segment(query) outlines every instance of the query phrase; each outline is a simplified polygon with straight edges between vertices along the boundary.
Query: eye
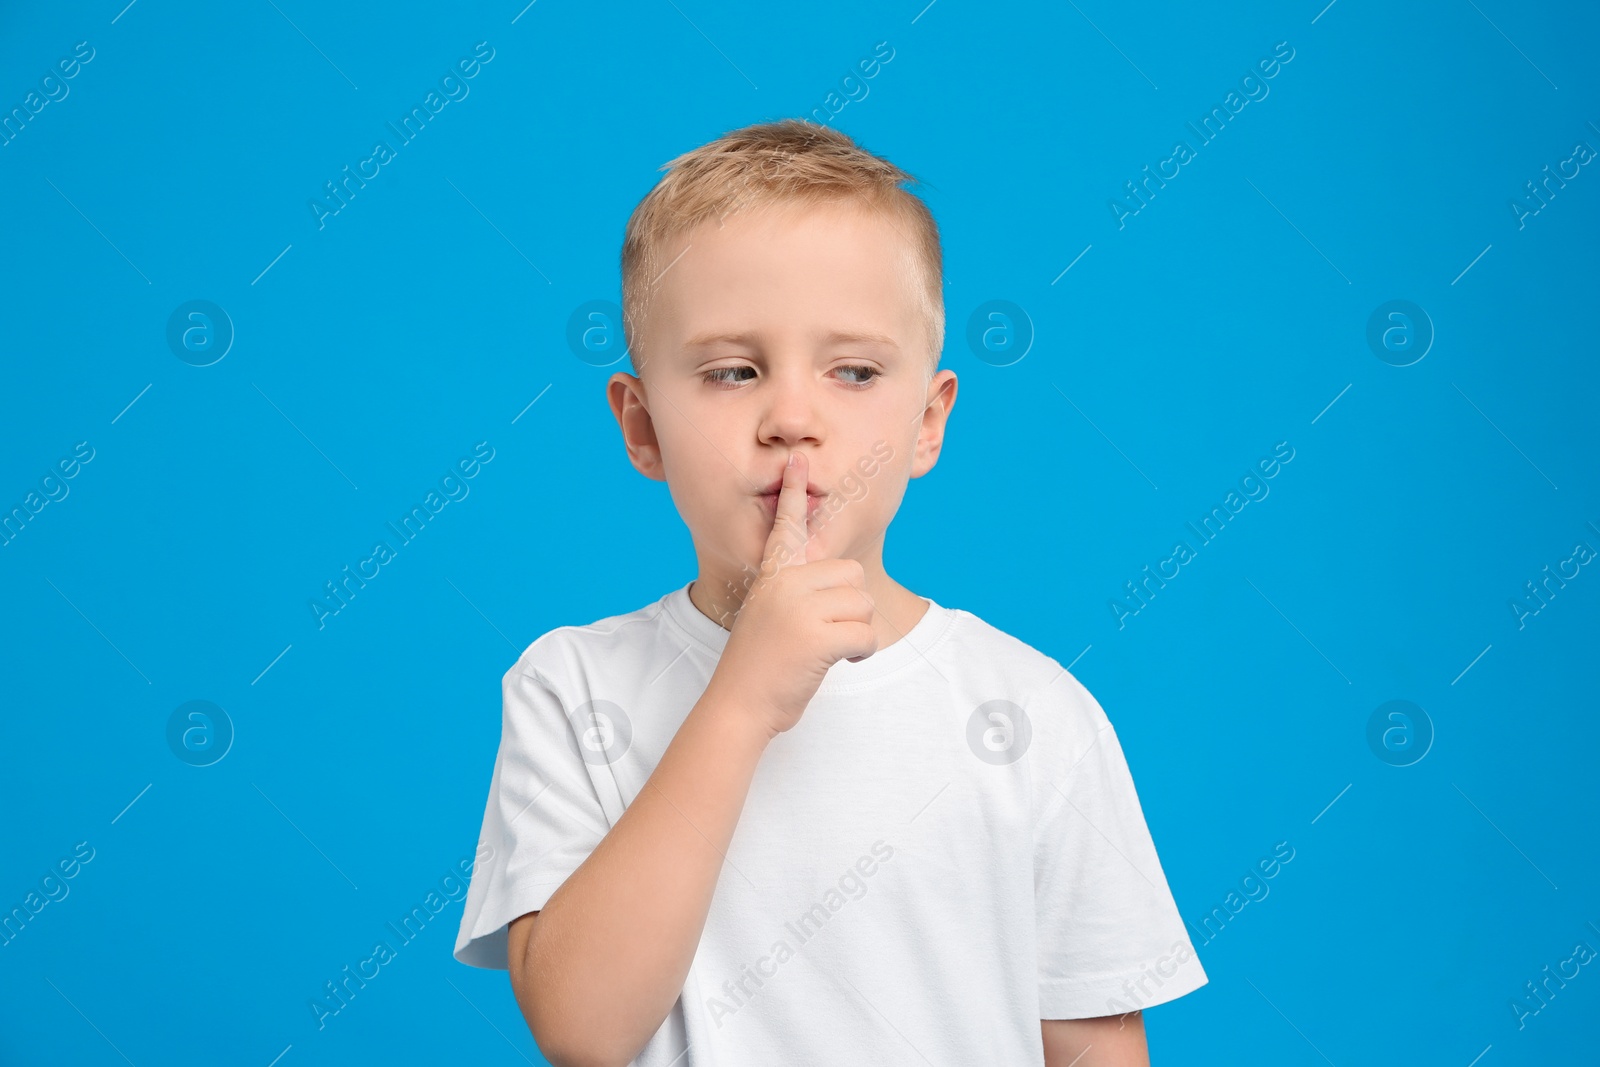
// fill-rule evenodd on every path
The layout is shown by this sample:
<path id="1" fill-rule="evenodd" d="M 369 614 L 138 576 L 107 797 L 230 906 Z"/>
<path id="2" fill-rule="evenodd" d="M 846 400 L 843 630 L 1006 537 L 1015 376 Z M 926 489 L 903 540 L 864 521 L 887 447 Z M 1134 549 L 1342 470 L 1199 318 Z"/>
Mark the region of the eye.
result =
<path id="1" fill-rule="evenodd" d="M 856 388 L 863 388 L 870 385 L 872 381 L 882 373 L 875 368 L 865 365 L 851 365 L 838 368 L 844 373 L 857 372 L 871 376 L 853 380 L 847 379 L 847 383 Z"/>
<path id="2" fill-rule="evenodd" d="M 755 369 L 747 366 L 731 366 L 714 368 L 704 373 L 702 377 L 707 384 L 718 385 L 736 385 L 740 381 L 749 379 L 736 379 L 731 376 L 743 371 L 752 371 Z"/>

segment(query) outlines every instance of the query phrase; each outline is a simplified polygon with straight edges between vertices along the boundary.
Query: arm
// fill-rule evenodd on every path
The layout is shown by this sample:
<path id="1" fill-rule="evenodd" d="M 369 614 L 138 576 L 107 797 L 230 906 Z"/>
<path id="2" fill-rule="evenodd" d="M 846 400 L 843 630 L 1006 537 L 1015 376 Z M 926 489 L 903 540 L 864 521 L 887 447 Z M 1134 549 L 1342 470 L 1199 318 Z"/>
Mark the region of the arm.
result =
<path id="1" fill-rule="evenodd" d="M 795 450 L 786 466 L 758 582 L 746 595 L 711 679 L 638 794 L 585 860 L 549 898 L 542 910 L 514 919 L 508 930 L 508 961 L 513 990 L 537 1043 L 556 1067 L 620 1067 L 632 1059 L 661 1025 L 681 992 L 705 925 L 716 882 L 761 757 L 771 740 L 797 722 L 832 664 L 845 657 L 864 657 L 876 651 L 872 599 L 861 591 L 865 573 L 858 560 L 818 557 L 806 523 L 808 457 Z"/>
<path id="2" fill-rule="evenodd" d="M 732 700 L 715 678 L 682 724 L 645 785 L 593 851 L 551 896 L 542 910 L 513 919 L 508 931 L 508 961 L 513 992 L 541 1050 L 556 1067 L 606 1067 L 627 1064 L 660 1026 L 680 994 L 707 917 L 718 875 L 760 758 L 772 735 L 763 721 Z"/>
<path id="3" fill-rule="evenodd" d="M 1136 1011 L 1124 1015 L 1082 1019 L 1041 1021 L 1046 1067 L 1150 1067 L 1141 1012 Z"/>

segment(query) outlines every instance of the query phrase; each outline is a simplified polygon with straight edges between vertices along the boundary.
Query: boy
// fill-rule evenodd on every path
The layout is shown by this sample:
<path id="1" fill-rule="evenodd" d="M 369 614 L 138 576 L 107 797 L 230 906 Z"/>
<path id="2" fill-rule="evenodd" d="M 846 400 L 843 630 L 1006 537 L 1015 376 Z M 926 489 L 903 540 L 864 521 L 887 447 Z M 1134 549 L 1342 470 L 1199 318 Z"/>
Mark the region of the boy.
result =
<path id="1" fill-rule="evenodd" d="M 831 129 L 791 120 L 740 129 L 676 159 L 629 219 L 622 257 L 624 321 L 636 372 L 612 377 L 607 392 L 633 466 L 667 486 L 693 537 L 699 576 L 644 609 L 540 636 L 503 677 L 503 733 L 479 841 L 493 851 L 472 878 L 454 954 L 465 964 L 510 969 L 513 990 L 537 1043 L 553 1064 L 664 1067 L 884 1064 L 1127 1065 L 1148 1063 L 1139 1009 L 1190 992 L 1207 981 L 1172 900 L 1115 733 L 1094 697 L 1056 661 L 968 613 L 913 594 L 885 573 L 882 542 L 909 481 L 935 466 L 957 390 L 955 374 L 936 370 L 943 339 L 942 267 L 937 225 L 902 171 Z"/>

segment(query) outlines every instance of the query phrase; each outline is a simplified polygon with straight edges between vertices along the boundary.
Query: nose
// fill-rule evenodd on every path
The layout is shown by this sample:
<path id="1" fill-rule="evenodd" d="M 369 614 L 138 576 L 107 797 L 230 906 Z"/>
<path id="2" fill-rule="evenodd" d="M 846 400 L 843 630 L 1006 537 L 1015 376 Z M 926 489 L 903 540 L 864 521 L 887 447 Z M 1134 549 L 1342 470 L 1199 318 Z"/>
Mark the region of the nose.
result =
<path id="1" fill-rule="evenodd" d="M 786 447 L 793 447 L 805 442 L 817 445 L 821 443 L 823 431 L 817 395 L 820 385 L 808 369 L 791 368 L 787 370 L 774 370 L 766 380 L 763 392 L 764 406 L 758 431 L 758 439 L 764 444 Z"/>

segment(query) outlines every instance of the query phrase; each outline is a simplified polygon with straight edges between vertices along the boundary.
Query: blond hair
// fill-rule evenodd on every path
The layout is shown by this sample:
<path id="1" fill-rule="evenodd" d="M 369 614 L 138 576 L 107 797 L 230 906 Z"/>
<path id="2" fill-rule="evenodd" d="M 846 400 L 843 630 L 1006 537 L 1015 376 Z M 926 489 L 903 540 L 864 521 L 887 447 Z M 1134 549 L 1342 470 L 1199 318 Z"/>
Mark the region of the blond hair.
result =
<path id="1" fill-rule="evenodd" d="M 931 379 L 943 346 L 942 254 L 938 226 L 924 201 L 901 184 L 921 185 L 916 178 L 883 158 L 866 151 L 843 132 L 800 119 L 785 119 L 737 129 L 675 158 L 659 168 L 667 172 L 635 208 L 626 226 L 621 258 L 624 330 L 636 374 L 650 358 L 637 344 L 651 299 L 670 263 L 664 256 L 671 240 L 710 219 L 721 221 L 739 208 L 794 204 L 805 205 L 845 202 L 863 205 L 891 223 L 909 243 L 923 274 L 917 292 L 930 349 L 926 368 Z"/>

